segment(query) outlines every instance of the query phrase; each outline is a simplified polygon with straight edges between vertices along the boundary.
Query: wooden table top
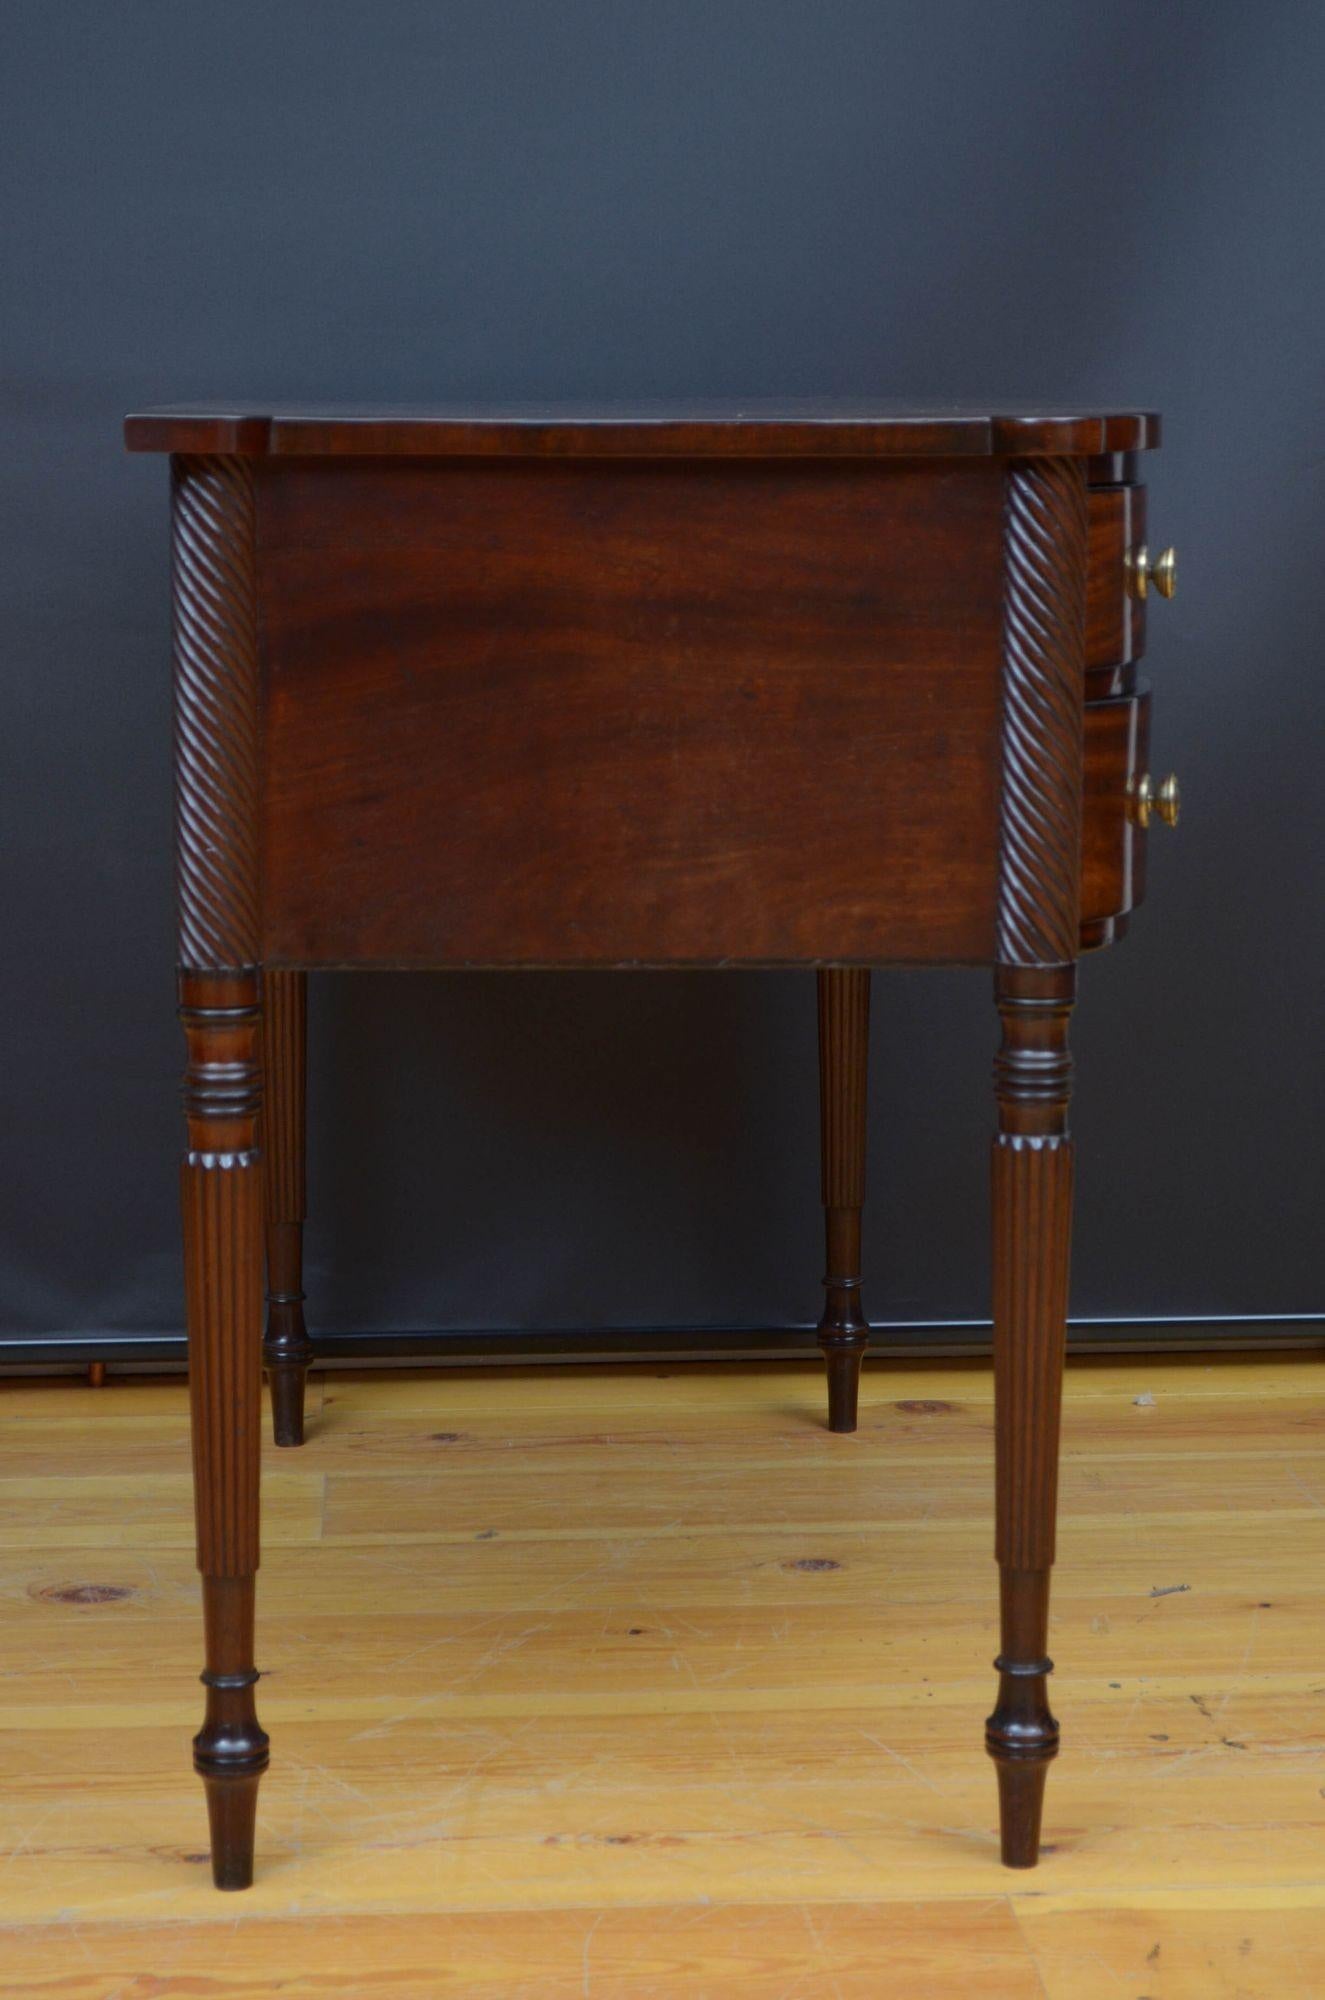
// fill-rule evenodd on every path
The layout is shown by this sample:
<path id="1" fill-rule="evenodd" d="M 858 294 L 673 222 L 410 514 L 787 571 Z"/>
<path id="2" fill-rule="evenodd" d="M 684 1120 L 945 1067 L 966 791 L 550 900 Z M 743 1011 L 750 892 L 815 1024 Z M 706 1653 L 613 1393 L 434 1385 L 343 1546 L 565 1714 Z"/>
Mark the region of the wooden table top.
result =
<path id="1" fill-rule="evenodd" d="M 182 403 L 128 415 L 125 424 L 126 445 L 134 451 L 274 457 L 298 456 L 577 457 L 892 457 L 1091 456 L 1150 448 L 1160 443 L 1159 417 L 1151 412 L 1029 404 L 911 406 L 880 400 L 813 400 L 598 404 L 444 402 L 419 406 Z"/>

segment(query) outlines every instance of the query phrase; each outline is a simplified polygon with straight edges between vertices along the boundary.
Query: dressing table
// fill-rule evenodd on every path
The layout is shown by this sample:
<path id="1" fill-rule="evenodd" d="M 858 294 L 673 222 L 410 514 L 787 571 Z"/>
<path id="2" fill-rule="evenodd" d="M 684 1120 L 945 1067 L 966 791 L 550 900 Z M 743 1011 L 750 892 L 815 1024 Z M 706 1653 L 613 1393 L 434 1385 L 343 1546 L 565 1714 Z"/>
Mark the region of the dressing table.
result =
<path id="1" fill-rule="evenodd" d="M 266 1360 L 279 1445 L 300 1444 L 309 1343 L 303 1312 L 305 978 L 317 968 L 803 967 L 817 972 L 827 1265 L 822 1322 L 831 1430 L 851 1432 L 868 1325 L 860 1291 L 870 969 L 897 964 L 990 967 L 1001 1026 L 992 1153 L 997 1558 L 1002 1582 L 998 1693 L 985 1737 L 997 1769 L 1004 1862 L 1035 1863 L 1046 1769 L 1059 1744 L 1045 1685 L 1072 1194 L 1068 1033 L 1079 955 L 1119 938 L 1142 894 L 1149 827 L 1177 817 L 1177 787 L 1148 768 L 1149 695 L 1136 679 L 1150 597 L 1173 591 L 1173 555 L 1149 555 L 1138 455 L 1159 441 L 1150 413 L 791 404 L 722 408 L 356 410 L 182 406 L 129 417 L 129 448 L 171 456 L 179 1006 L 187 1048 L 182 1198 L 197 1529 L 205 1624 L 205 1719 L 193 1749 L 209 1807 L 214 1880 L 228 1890 L 252 1881 L 256 1791 L 269 1754 L 254 1702 L 262 1361 Z"/>

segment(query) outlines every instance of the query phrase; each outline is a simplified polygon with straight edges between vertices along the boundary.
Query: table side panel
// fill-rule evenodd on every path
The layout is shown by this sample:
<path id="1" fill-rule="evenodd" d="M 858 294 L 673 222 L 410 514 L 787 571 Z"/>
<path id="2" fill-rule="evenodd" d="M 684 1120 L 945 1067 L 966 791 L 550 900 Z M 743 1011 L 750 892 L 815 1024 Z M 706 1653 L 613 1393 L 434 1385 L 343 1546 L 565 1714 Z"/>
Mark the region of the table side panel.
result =
<path id="1" fill-rule="evenodd" d="M 269 964 L 578 965 L 903 960 L 976 963 L 992 957 L 998 822 L 1003 470 L 996 462 L 556 464 L 295 461 L 258 468 L 258 564 L 264 688 L 264 951 Z"/>

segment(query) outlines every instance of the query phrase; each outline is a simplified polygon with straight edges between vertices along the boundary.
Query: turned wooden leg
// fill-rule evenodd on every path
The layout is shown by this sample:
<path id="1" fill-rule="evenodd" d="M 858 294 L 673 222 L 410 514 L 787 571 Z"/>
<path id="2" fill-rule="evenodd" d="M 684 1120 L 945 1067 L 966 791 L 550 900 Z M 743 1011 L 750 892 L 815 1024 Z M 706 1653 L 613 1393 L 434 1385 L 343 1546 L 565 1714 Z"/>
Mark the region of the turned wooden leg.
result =
<path id="1" fill-rule="evenodd" d="M 830 1431 L 847 1434 L 856 1430 L 859 1378 L 870 1329 L 861 1304 L 861 1213 L 864 1196 L 867 1107 L 867 1072 L 870 972 L 860 968 L 828 968 L 818 971 L 822 1182 L 826 1237 L 825 1305 L 817 1335 L 827 1363 Z"/>
<path id="2" fill-rule="evenodd" d="M 987 1744 L 997 1766 L 1003 1862 L 1011 1867 L 1031 1867 L 1038 1857 L 1042 1803 L 1048 1764 L 1058 1752 L 1059 1731 L 1047 1698 L 1049 1574 L 1054 1557 L 1060 1410 L 1068 1297 L 1073 1159 L 1067 1119 L 1071 1072 L 1067 1035 L 1075 984 L 1074 967 L 999 969 L 996 984 L 1004 1037 L 996 1068 L 999 1129 L 993 1147 L 992 1178 L 996 1479 L 996 1552 L 1000 1570 L 999 1699 L 987 1726 Z"/>
<path id="3" fill-rule="evenodd" d="M 268 1741 L 257 1720 L 254 1695 L 254 1588 L 258 1559 L 259 1461 L 261 1424 L 262 1168 L 256 1141 L 261 1087 L 259 975 L 187 972 L 180 975 L 180 1013 L 188 1047 L 185 1095 L 189 1145 L 181 1168 L 181 1184 L 198 1565 L 203 1579 L 206 1703 L 204 1725 L 194 1741 L 194 1765 L 203 1779 L 210 1821 L 213 1877 L 220 1889 L 242 1889 L 252 1882 L 256 1800 L 259 1780 L 268 1763 Z"/>
<path id="4" fill-rule="evenodd" d="M 306 976 L 303 972 L 268 971 L 264 977 L 263 1057 L 264 1077 L 263 1148 L 265 1160 L 266 1210 L 267 1320 L 262 1352 L 270 1389 L 275 1444 L 285 1447 L 304 1443 L 305 1382 L 313 1351 L 304 1320 L 302 1279 L 303 1231 L 305 1216 Z"/>

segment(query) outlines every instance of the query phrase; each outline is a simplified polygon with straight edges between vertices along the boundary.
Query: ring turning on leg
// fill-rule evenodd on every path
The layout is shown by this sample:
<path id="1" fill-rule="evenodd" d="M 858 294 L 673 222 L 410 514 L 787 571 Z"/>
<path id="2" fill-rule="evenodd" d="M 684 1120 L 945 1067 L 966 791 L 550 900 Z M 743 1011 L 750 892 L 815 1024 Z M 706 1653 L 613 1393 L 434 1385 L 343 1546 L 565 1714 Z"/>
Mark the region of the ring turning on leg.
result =
<path id="1" fill-rule="evenodd" d="M 1067 1033 L 1075 983 L 1074 967 L 1000 969 L 997 990 L 1004 1042 L 996 1065 L 999 1124 L 992 1161 L 997 1559 L 1000 1566 L 999 1694 L 985 1737 L 998 1774 L 1003 1861 L 1013 1867 L 1032 1867 L 1038 1856 L 1042 1804 L 1048 1764 L 1058 1751 L 1058 1727 L 1047 1704 L 1049 1575 L 1054 1556 L 1060 1411 L 1068 1290 L 1073 1162 L 1067 1119 L 1071 1072 Z"/>
<path id="2" fill-rule="evenodd" d="M 261 1079 L 259 986 L 256 974 L 184 973 L 180 978 L 181 1016 L 190 1054 L 184 1089 L 189 1143 L 181 1168 L 181 1181 L 198 1569 L 202 1572 L 207 1695 L 204 1724 L 194 1743 L 194 1765 L 203 1780 L 209 1813 L 214 1881 L 222 1889 L 244 1888 L 252 1881 L 256 1795 L 269 1750 L 255 1710 L 254 1602 L 258 1539 L 261 1408 L 262 1177 L 256 1142 Z"/>

